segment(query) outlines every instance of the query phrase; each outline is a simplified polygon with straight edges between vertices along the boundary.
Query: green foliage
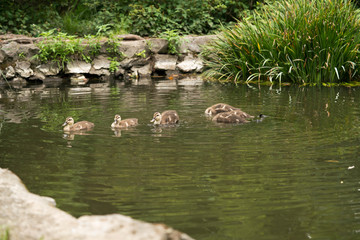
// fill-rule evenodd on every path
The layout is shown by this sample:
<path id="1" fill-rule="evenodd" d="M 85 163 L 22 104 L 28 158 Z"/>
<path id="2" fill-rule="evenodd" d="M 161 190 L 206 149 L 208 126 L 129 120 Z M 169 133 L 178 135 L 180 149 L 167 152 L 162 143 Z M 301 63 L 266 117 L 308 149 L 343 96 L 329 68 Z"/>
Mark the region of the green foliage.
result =
<path id="1" fill-rule="evenodd" d="M 219 27 L 220 22 L 226 23 L 231 22 L 240 17 L 243 10 L 252 9 L 257 0 L 196 0 L 190 1 L 174 0 L 170 1 L 156 0 L 137 0 L 133 1 L 119 0 L 102 1 L 94 0 L 63 1 L 59 0 L 52 1 L 44 0 L 34 1 L 36 0 L 2 0 L 0 3 L 0 9 L 7 9 L 4 11 L 0 11 L 0 33 L 4 33 L 9 31 L 15 33 L 28 33 L 37 36 L 42 32 L 55 28 L 70 35 L 77 35 L 81 36 L 100 33 L 106 35 L 130 32 L 144 36 L 155 36 L 170 29 L 176 30 L 185 34 L 202 34 L 211 32 Z M 107 26 L 101 30 L 97 26 Z"/>
<path id="2" fill-rule="evenodd" d="M 85 38 L 87 39 L 78 38 L 75 36 L 67 35 L 66 33 L 58 32 L 54 29 L 47 32 L 45 32 L 41 35 L 46 39 L 36 45 L 40 48 L 39 53 L 34 56 L 42 62 L 54 61 L 58 63 L 60 67 L 64 68 L 64 64 L 72 59 L 81 59 L 87 62 L 91 62 L 92 58 L 99 53 L 100 45 L 98 38 Z M 84 43 L 88 44 L 89 48 L 89 54 L 85 53 L 85 47 Z"/>
<path id="3" fill-rule="evenodd" d="M 146 50 L 145 49 L 140 52 L 135 54 L 136 56 L 142 58 L 146 58 Z"/>
<path id="4" fill-rule="evenodd" d="M 168 42 L 168 52 L 171 54 L 178 54 L 178 49 L 181 43 L 181 39 L 179 33 L 175 30 L 168 30 L 160 34 L 160 38 L 166 39 Z"/>
<path id="5" fill-rule="evenodd" d="M 107 42 L 107 46 L 106 50 L 110 57 L 109 56 L 110 63 L 109 70 L 111 73 L 115 73 L 117 71 L 120 64 L 120 61 L 124 59 L 124 55 L 121 51 L 120 53 L 120 43 L 117 39 L 113 38 L 110 37 Z"/>
<path id="6" fill-rule="evenodd" d="M 0 240 L 9 240 L 10 238 L 9 229 L 4 227 L 0 226 Z"/>
<path id="7" fill-rule="evenodd" d="M 109 70 L 111 73 L 115 73 L 117 71 L 120 64 L 117 57 L 109 57 L 108 60 L 109 58 L 110 62 Z"/>
<path id="8" fill-rule="evenodd" d="M 222 82 L 234 82 L 259 80 L 278 81 L 288 81 L 305 84 L 319 85 L 323 82 L 337 82 L 353 80 L 359 70 L 360 18 L 359 11 L 355 9 L 351 2 L 346 0 L 318 0 L 314 1 L 300 0 L 280 0 L 278 1 L 270 1 L 252 15 L 240 22 L 234 28 L 224 28 L 220 38 L 211 45 L 204 54 L 208 69 L 206 76 L 217 79 Z"/>

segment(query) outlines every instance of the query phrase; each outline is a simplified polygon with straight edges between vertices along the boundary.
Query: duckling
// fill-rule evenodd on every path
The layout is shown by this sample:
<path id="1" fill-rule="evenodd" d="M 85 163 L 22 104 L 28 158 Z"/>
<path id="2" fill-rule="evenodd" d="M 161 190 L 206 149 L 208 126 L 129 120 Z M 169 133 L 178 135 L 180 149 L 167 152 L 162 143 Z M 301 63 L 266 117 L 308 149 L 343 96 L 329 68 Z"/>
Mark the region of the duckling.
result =
<path id="1" fill-rule="evenodd" d="M 160 114 L 159 112 L 155 112 L 151 121 L 152 123 L 153 121 L 154 125 L 167 124 L 175 124 L 179 122 L 179 117 L 178 113 L 174 110 L 168 110 L 166 111 L 165 111 Z"/>
<path id="2" fill-rule="evenodd" d="M 75 123 L 74 124 L 74 119 L 71 117 L 67 117 L 63 125 L 61 126 L 65 127 L 62 129 L 67 132 L 70 132 L 84 130 L 89 130 L 93 128 L 95 124 L 87 121 L 82 121 Z"/>
<path id="3" fill-rule="evenodd" d="M 116 114 L 114 118 L 114 122 L 111 125 L 112 128 L 126 128 L 130 126 L 136 126 L 138 123 L 138 119 L 136 118 L 132 118 L 121 120 L 121 116 L 117 114 Z"/>
<path id="4" fill-rule="evenodd" d="M 215 104 L 210 107 L 209 107 L 205 110 L 205 114 L 211 115 L 215 115 L 222 112 L 226 112 L 238 109 L 230 105 L 223 103 L 218 103 L 216 104 Z"/>
<path id="5" fill-rule="evenodd" d="M 236 110 L 225 112 L 218 113 L 212 120 L 216 122 L 223 123 L 247 123 L 249 122 L 248 119 L 253 118 L 255 117 L 244 112 L 239 109 L 236 109 Z"/>

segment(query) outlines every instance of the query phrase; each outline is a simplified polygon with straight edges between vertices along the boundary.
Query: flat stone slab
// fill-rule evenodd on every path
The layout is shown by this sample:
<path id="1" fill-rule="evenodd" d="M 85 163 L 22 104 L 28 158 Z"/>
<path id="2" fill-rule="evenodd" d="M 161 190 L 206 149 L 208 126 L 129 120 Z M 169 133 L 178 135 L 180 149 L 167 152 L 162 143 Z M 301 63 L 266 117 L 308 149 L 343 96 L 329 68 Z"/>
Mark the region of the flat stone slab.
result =
<path id="1" fill-rule="evenodd" d="M 41 239 L 52 240 L 74 239 L 79 240 L 100 240 L 100 239 L 113 240 L 194 240 L 186 234 L 184 234 L 162 224 L 152 224 L 132 219 L 131 217 L 116 214 L 97 216 L 83 216 L 78 219 L 63 211 L 55 207 L 55 202 L 53 198 L 39 196 L 29 192 L 18 177 L 9 170 L 0 168 L 0 226 L 8 230 L 11 240 L 37 240 Z"/>
<path id="2" fill-rule="evenodd" d="M 184 61 L 183 61 L 176 66 L 183 72 L 193 72 L 193 71 L 197 72 L 201 72 L 203 69 L 203 63 L 201 59 L 195 58 L 191 55 L 185 57 Z"/>
<path id="3" fill-rule="evenodd" d="M 155 57 L 155 62 L 154 69 L 159 70 L 175 70 L 178 57 L 179 56 L 174 55 L 160 54 L 156 54 Z"/>
<path id="4" fill-rule="evenodd" d="M 66 65 L 65 69 L 65 73 L 73 73 L 71 74 L 80 73 L 89 73 L 89 72 L 91 68 L 91 63 L 83 62 L 85 61 L 73 60 L 75 61 L 68 62 Z"/>
<path id="5" fill-rule="evenodd" d="M 54 62 L 47 62 L 49 63 L 42 64 L 37 66 L 36 69 L 37 69 L 46 76 L 54 76 L 58 74 L 59 74 L 60 70 L 58 63 Z"/>

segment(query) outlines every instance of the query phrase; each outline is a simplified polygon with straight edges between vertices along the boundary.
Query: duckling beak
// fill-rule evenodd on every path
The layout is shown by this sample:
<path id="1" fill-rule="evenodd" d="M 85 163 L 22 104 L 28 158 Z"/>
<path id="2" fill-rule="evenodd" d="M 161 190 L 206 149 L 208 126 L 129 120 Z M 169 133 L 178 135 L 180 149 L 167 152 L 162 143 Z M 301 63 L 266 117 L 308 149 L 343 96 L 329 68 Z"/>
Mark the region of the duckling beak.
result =
<path id="1" fill-rule="evenodd" d="M 67 122 L 65 122 L 61 125 L 64 126 L 68 125 L 67 124 Z"/>
<path id="2" fill-rule="evenodd" d="M 154 122 L 155 120 L 155 118 L 154 118 L 149 122 Z"/>

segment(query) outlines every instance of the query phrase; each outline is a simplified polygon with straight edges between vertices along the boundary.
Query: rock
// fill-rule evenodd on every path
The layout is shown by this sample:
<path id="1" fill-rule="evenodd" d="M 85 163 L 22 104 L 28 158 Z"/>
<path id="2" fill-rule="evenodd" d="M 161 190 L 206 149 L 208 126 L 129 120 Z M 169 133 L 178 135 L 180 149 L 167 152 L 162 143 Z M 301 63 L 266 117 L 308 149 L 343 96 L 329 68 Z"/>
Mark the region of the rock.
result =
<path id="1" fill-rule="evenodd" d="M 54 76 L 58 74 L 59 74 L 60 70 L 58 63 L 54 62 L 49 62 L 45 64 L 42 64 L 36 67 L 36 69 L 37 69 L 46 76 Z"/>
<path id="2" fill-rule="evenodd" d="M 132 219 L 132 218 L 118 214 L 105 215 L 101 216 L 83 216 L 77 219 L 67 213 L 60 210 L 54 207 L 54 200 L 36 195 L 29 192 L 22 183 L 20 179 L 9 170 L 0 168 L 0 226 L 7 228 L 12 240 L 23 240 L 21 239 L 34 240 L 42 239 L 51 240 L 69 239 L 86 240 L 97 240 L 101 239 L 112 240 L 118 239 L 125 240 L 142 240 L 146 239 L 157 240 L 193 240 L 188 236 L 162 224 L 152 224 Z"/>
<path id="3" fill-rule="evenodd" d="M 74 74 L 79 73 L 89 73 L 91 68 L 91 64 L 84 61 L 74 60 L 75 61 L 68 62 L 66 65 L 65 69 L 65 73 L 69 74 L 70 73 Z"/>
<path id="4" fill-rule="evenodd" d="M 138 40 L 143 40 L 145 39 L 140 36 L 133 34 L 124 34 L 115 36 L 117 38 L 121 40 L 127 41 Z"/>
<path id="5" fill-rule="evenodd" d="M 30 68 L 31 64 L 30 62 L 26 61 L 17 61 L 16 64 L 15 69 L 16 73 L 20 75 L 23 78 L 28 78 L 34 74 L 34 71 Z"/>
<path id="6" fill-rule="evenodd" d="M 1 49 L 7 57 L 12 58 L 16 58 L 18 56 L 19 44 L 15 42 L 10 42 L 10 43 L 3 45 Z"/>
<path id="7" fill-rule="evenodd" d="M 93 68 L 96 70 L 105 69 L 109 69 L 110 65 L 110 61 L 107 56 L 104 55 L 100 55 L 96 57 L 93 61 Z"/>
<path id="8" fill-rule="evenodd" d="M 135 56 L 136 56 L 137 53 L 141 53 L 142 51 L 146 51 L 146 41 L 144 40 L 138 40 L 136 41 L 122 41 L 120 45 L 120 49 L 119 49 L 126 57 L 131 58 Z"/>
<path id="9" fill-rule="evenodd" d="M 215 35 L 207 35 L 203 36 L 196 36 L 198 37 L 190 36 L 186 36 L 181 39 L 181 43 L 179 47 L 179 52 L 182 54 L 190 52 L 199 53 L 200 53 L 203 47 L 203 46 L 217 38 L 217 36 Z"/>
<path id="10" fill-rule="evenodd" d="M 0 65 L 3 61 L 4 63 L 5 55 L 3 52 L 3 50 L 2 52 L 0 48 Z"/>
<path id="11" fill-rule="evenodd" d="M 203 68 L 203 64 L 202 60 L 198 59 L 199 58 L 194 58 L 193 55 L 189 55 L 185 57 L 184 61 L 180 62 L 182 63 L 177 64 L 177 68 L 178 67 L 180 71 L 185 72 L 191 72 L 195 71 L 197 72 L 201 72 Z"/>
<path id="12" fill-rule="evenodd" d="M 115 77 L 119 77 L 124 75 L 125 73 L 125 69 L 121 67 L 118 67 L 118 69 L 114 74 Z"/>
<path id="13" fill-rule="evenodd" d="M 100 76 L 102 75 L 109 76 L 110 74 L 109 69 L 110 65 L 110 61 L 107 56 L 103 55 L 100 55 L 96 57 L 93 62 L 92 68 L 91 68 L 89 73 L 92 74 Z"/>
<path id="14" fill-rule="evenodd" d="M 130 69 L 134 72 L 136 72 L 141 76 L 150 76 L 152 72 L 152 69 L 150 64 L 147 64 L 147 65 L 139 67 L 134 66 Z"/>
<path id="15" fill-rule="evenodd" d="M 174 55 L 156 54 L 155 57 L 155 64 L 154 69 L 157 70 L 175 70 L 178 57 L 179 56 Z"/>
<path id="16" fill-rule="evenodd" d="M 18 54 L 17 58 L 26 57 L 26 59 L 29 59 L 35 55 L 38 54 L 39 50 L 39 49 L 36 45 L 32 44 L 28 44 L 24 45 L 20 45 L 18 50 Z"/>
<path id="17" fill-rule="evenodd" d="M 43 73 L 39 71 L 35 71 L 33 76 L 30 77 L 29 80 L 33 80 L 37 81 L 35 80 L 40 80 L 42 81 L 46 79 L 46 77 Z"/>
<path id="18" fill-rule="evenodd" d="M 146 40 L 148 49 L 150 50 L 150 52 L 157 54 L 163 54 L 167 53 L 168 49 L 168 41 L 164 39 L 156 38 L 152 38 L 154 39 L 150 39 Z"/>
<path id="19" fill-rule="evenodd" d="M 6 67 L 5 71 L 5 75 L 6 79 L 9 79 L 14 78 L 16 73 L 14 68 L 11 66 L 7 66 L 9 67 Z"/>

